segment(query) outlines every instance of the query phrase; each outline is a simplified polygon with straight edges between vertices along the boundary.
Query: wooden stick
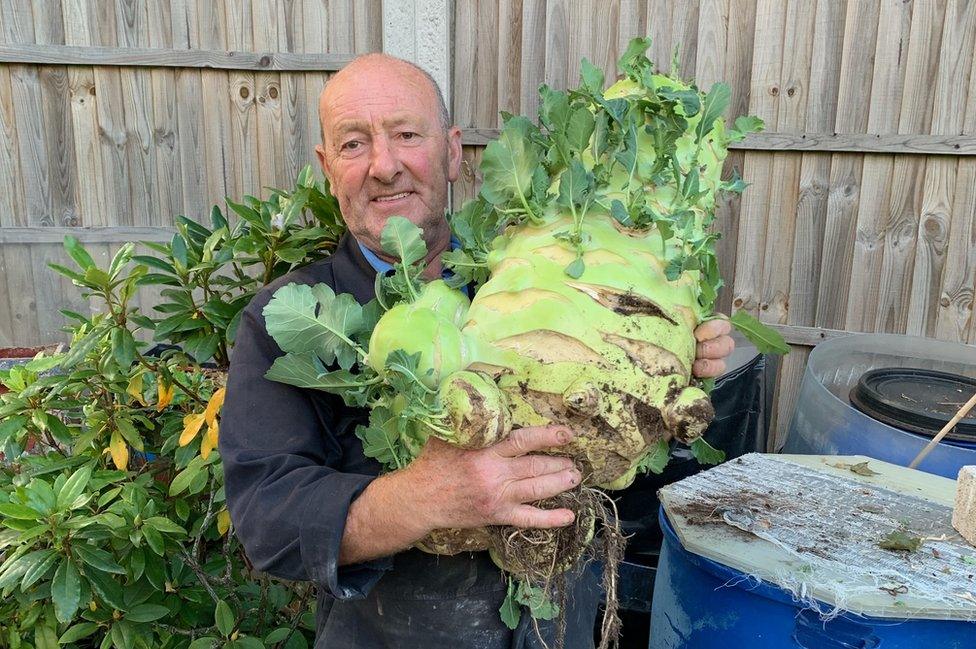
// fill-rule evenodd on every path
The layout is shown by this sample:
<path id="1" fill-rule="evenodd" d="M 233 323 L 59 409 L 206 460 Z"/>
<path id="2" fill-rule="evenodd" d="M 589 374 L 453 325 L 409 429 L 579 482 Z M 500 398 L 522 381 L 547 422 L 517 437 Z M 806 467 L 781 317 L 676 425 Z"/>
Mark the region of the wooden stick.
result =
<path id="1" fill-rule="evenodd" d="M 976 406 L 976 393 L 968 401 L 939 432 L 914 459 L 908 467 L 914 469 L 962 418 L 966 416 L 973 407 Z"/>

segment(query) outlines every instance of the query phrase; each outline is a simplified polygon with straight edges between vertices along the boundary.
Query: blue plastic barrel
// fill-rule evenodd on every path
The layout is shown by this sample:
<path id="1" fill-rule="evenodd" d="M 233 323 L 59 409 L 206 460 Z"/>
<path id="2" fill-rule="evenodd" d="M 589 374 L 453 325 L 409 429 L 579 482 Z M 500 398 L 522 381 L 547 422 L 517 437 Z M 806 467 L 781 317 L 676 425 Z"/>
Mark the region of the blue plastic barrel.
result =
<path id="1" fill-rule="evenodd" d="M 971 377 L 976 375 L 976 346 L 896 334 L 859 334 L 829 340 L 817 346 L 809 356 L 783 452 L 793 454 L 862 455 L 906 467 L 932 438 L 896 428 L 876 420 L 851 406 L 847 395 L 865 372 L 878 368 L 905 367 L 942 371 Z M 919 465 L 919 470 L 954 479 L 962 466 L 976 464 L 976 444 L 943 439 Z M 976 648 L 976 641 L 970 646 Z"/>
<path id="2" fill-rule="evenodd" d="M 685 550 L 662 509 L 659 518 L 664 537 L 655 581 L 649 649 L 976 649 L 976 623 L 962 621 L 916 620 L 870 617 L 847 612 L 824 622 L 816 611 L 796 603 L 788 591 L 748 576 L 739 571 Z"/>

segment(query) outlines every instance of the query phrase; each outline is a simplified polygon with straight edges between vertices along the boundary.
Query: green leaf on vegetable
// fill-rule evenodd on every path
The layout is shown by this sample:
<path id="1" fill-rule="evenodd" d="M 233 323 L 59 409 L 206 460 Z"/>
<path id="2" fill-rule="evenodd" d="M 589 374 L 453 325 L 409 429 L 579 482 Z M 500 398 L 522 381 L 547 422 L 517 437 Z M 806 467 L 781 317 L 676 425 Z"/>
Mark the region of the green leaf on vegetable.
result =
<path id="1" fill-rule="evenodd" d="M 381 233 L 381 245 L 385 253 L 396 258 L 404 265 L 409 266 L 424 259 L 427 253 L 427 248 L 423 238 L 421 229 L 404 217 L 395 216 L 388 219 Z"/>
<path id="2" fill-rule="evenodd" d="M 787 354 L 790 350 L 789 346 L 778 332 L 765 325 L 753 316 L 744 311 L 737 311 L 730 319 L 731 324 L 737 329 L 754 345 L 760 353 Z"/>
<path id="3" fill-rule="evenodd" d="M 729 86 L 724 83 L 715 83 L 711 88 L 705 98 L 699 123 L 696 128 L 696 140 L 700 142 L 712 129 L 716 120 L 721 117 L 728 106 L 731 98 L 731 91 Z"/>
<path id="4" fill-rule="evenodd" d="M 703 437 L 699 437 L 691 443 L 690 448 L 693 455 L 700 464 L 715 465 L 719 464 L 724 461 L 726 456 L 724 452 L 711 446 Z"/>
<path id="5" fill-rule="evenodd" d="M 319 284 L 312 287 L 305 285 L 289 284 L 276 292 L 263 311 L 269 333 L 283 351 L 302 354 L 315 353 L 327 366 L 337 361 L 343 369 L 349 369 L 361 351 L 351 338 L 361 330 L 363 323 L 362 308 L 349 293 L 337 295 L 327 284 Z"/>
<path id="6" fill-rule="evenodd" d="M 488 201 L 496 206 L 517 205 L 533 216 L 528 205 L 528 200 L 531 195 L 533 174 L 541 161 L 540 147 L 530 139 L 530 131 L 534 128 L 528 120 L 523 117 L 517 117 L 507 120 L 498 138 L 487 145 L 482 156 L 481 171 L 484 178 L 480 193 Z"/>
<path id="7" fill-rule="evenodd" d="M 509 629 L 513 630 L 517 628 L 521 617 L 521 606 L 517 597 L 518 589 L 515 580 L 509 577 L 508 582 L 508 589 L 499 611 L 500 616 L 502 621 Z"/>
<path id="8" fill-rule="evenodd" d="M 663 439 L 657 439 L 649 448 L 641 458 L 637 465 L 638 473 L 651 473 L 658 474 L 662 473 L 670 458 L 670 448 L 668 442 Z"/>

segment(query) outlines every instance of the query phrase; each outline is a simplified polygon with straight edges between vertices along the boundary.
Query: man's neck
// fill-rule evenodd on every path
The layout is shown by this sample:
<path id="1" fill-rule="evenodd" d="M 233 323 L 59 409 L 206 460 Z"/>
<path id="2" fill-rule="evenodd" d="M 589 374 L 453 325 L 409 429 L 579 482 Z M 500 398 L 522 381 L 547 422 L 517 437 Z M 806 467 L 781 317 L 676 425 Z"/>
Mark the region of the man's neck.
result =
<path id="1" fill-rule="evenodd" d="M 451 231 L 445 220 L 444 226 L 431 233 L 429 229 L 424 231 L 424 241 L 427 247 L 426 266 L 423 276 L 427 279 L 440 279 L 443 269 L 441 262 L 441 255 L 450 248 L 451 240 Z M 371 245 L 362 242 L 362 245 L 368 248 L 381 260 L 391 264 L 398 262 L 398 258 L 390 256 L 381 249 L 377 250 Z"/>

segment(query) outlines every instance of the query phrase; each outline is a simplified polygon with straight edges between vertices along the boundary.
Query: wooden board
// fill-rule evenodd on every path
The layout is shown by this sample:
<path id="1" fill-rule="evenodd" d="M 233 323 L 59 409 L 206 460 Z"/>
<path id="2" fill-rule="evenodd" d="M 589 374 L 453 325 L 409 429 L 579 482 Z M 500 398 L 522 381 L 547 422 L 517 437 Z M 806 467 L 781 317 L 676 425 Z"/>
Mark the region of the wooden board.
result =
<path id="1" fill-rule="evenodd" d="M 742 572 L 801 594 L 801 606 L 819 606 L 824 614 L 837 605 L 854 613 L 887 618 L 976 620 L 976 589 L 972 582 L 976 568 L 961 558 L 974 555 L 972 547 L 954 533 L 950 523 L 955 481 L 859 456 L 787 456 L 750 454 L 663 488 L 659 493 L 665 510 L 684 548 Z M 888 533 L 899 530 L 922 540 L 922 547 L 908 556 L 879 546 Z M 866 476 L 851 470 L 859 464 Z"/>

